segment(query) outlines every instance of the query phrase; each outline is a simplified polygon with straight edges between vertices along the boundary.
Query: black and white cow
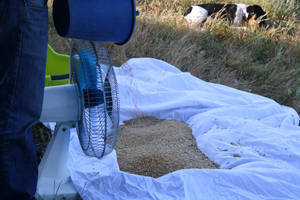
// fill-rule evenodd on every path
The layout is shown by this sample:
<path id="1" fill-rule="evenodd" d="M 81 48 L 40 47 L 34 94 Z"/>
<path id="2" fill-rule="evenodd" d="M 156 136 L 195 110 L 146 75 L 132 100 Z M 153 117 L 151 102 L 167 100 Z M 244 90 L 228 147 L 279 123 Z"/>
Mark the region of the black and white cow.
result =
<path id="1" fill-rule="evenodd" d="M 208 17 L 213 17 L 218 16 L 225 19 L 229 20 L 232 26 L 236 26 L 245 22 L 251 19 L 254 20 L 260 19 L 259 26 L 263 26 L 265 23 L 266 16 L 266 12 L 258 5 L 235 4 L 201 4 L 197 5 L 194 5 L 189 8 L 184 14 L 185 19 L 190 23 L 200 23 L 205 22 Z"/>

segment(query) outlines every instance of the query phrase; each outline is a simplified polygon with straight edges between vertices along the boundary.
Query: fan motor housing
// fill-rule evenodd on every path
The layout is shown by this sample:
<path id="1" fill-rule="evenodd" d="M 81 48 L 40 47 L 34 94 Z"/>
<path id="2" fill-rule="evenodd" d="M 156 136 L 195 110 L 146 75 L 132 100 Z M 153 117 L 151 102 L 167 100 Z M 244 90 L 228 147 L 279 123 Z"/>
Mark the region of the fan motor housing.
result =
<path id="1" fill-rule="evenodd" d="M 73 84 L 68 84 L 70 85 L 66 85 L 46 87 L 44 93 L 44 98 L 43 107 L 41 115 L 40 121 L 45 122 L 63 122 L 78 121 L 80 118 L 81 113 L 80 112 L 80 104 L 77 92 L 76 86 Z"/>

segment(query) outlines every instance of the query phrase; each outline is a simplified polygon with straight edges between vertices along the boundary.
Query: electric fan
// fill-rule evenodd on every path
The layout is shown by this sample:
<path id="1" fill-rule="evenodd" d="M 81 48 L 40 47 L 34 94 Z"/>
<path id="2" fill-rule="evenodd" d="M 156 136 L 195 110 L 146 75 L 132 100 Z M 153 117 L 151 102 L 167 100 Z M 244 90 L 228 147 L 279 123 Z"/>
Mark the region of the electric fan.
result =
<path id="1" fill-rule="evenodd" d="M 37 190 L 37 198 L 46 199 L 67 199 L 74 198 L 77 194 L 71 182 L 67 166 L 69 140 L 71 128 L 76 128 L 81 146 L 86 155 L 101 158 L 112 151 L 116 143 L 118 135 L 119 117 L 119 106 L 117 82 L 110 58 L 104 46 L 99 42 L 95 42 L 80 40 L 74 40 L 72 47 L 70 58 L 70 85 L 45 87 L 43 107 L 40 121 L 45 122 L 57 122 L 54 133 L 39 166 L 39 174 Z"/>

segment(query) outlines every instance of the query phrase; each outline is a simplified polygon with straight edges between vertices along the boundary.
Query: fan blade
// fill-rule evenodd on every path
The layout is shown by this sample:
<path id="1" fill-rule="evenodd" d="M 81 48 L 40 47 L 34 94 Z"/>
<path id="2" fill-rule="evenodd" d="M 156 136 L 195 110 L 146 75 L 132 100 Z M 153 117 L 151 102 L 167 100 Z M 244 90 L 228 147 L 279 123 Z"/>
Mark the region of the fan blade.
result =
<path id="1" fill-rule="evenodd" d="M 79 68 L 84 70 L 84 72 L 80 74 L 85 77 L 86 81 L 85 79 L 86 88 L 93 88 L 97 86 L 97 81 L 96 64 L 96 59 L 93 52 L 91 52 L 85 49 L 84 49 L 80 51 L 81 59 L 81 64 L 85 67 L 81 67 Z"/>
<path id="2" fill-rule="evenodd" d="M 88 108 L 92 107 L 97 106 L 104 103 L 103 92 L 100 90 L 96 88 L 85 88 L 83 89 L 84 103 L 85 107 Z"/>

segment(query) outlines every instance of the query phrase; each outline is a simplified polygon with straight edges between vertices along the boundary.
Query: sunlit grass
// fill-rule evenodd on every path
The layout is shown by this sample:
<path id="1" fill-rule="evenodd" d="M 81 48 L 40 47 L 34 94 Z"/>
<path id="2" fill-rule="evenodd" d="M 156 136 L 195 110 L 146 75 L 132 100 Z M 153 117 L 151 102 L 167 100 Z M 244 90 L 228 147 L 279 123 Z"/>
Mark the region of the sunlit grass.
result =
<path id="1" fill-rule="evenodd" d="M 119 46 L 112 44 L 107 44 L 114 65 L 119 66 L 127 60 L 136 57 L 151 57 L 164 60 L 176 66 L 183 71 L 187 71 L 204 80 L 223 84 L 269 97 L 282 104 L 292 106 L 300 113 L 300 24 L 297 14 L 299 15 L 299 1 L 293 0 L 238 0 L 234 3 L 260 4 L 268 14 L 267 28 L 259 29 L 233 29 L 226 22 L 219 20 L 213 20 L 199 27 L 190 27 L 183 18 L 184 11 L 192 4 L 215 2 L 233 3 L 227 0 L 222 1 L 168 0 L 137 0 L 137 8 L 140 13 L 137 22 L 134 35 L 129 43 L 123 46 Z M 50 44 L 60 52 L 69 53 L 70 41 L 59 37 L 55 32 L 50 19 Z"/>

